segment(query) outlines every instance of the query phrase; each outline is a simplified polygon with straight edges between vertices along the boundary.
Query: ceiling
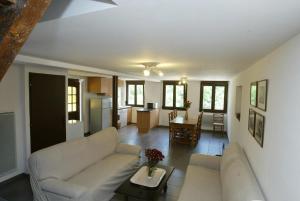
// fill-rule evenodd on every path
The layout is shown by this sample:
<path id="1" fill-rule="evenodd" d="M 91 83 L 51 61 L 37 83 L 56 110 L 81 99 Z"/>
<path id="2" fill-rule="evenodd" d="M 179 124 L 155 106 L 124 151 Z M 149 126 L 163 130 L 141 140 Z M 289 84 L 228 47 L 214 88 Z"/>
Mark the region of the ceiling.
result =
<path id="1" fill-rule="evenodd" d="M 226 79 L 238 73 L 292 37 L 300 32 L 300 0 L 178 0 L 114 0 L 119 5 L 113 8 L 80 15 L 42 22 L 37 25 L 21 52 L 21 54 L 34 56 L 120 72 L 138 76 L 142 76 L 142 66 L 137 63 L 152 61 L 162 63 L 158 66 L 167 75 L 162 79 L 173 79 L 185 75 L 192 79 Z M 156 75 L 152 74 L 152 78 L 156 78 Z"/>

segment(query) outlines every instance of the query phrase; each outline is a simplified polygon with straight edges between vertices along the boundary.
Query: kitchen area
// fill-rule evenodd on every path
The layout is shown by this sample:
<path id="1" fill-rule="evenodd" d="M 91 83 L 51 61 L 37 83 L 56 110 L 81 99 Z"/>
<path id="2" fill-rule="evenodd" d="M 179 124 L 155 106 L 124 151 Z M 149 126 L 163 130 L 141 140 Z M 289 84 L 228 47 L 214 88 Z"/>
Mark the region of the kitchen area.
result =
<path id="1" fill-rule="evenodd" d="M 88 104 L 88 122 L 89 133 L 84 135 L 89 135 L 97 132 L 105 128 L 112 126 L 112 78 L 108 77 L 87 77 L 86 87 L 87 93 L 85 100 Z M 145 103 L 144 107 L 140 107 L 130 106 L 126 105 L 126 80 L 118 79 L 118 128 L 120 129 L 130 124 L 136 124 L 139 133 L 147 133 L 150 129 L 159 125 L 159 110 L 157 102 Z"/>

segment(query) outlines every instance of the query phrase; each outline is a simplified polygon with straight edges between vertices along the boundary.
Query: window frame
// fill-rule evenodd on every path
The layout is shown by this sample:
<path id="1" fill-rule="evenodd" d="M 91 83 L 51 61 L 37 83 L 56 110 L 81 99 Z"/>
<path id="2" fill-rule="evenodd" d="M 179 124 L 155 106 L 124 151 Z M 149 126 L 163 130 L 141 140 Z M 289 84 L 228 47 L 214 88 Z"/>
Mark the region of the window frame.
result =
<path id="1" fill-rule="evenodd" d="M 136 80 L 138 81 L 126 81 L 126 100 L 125 102 L 127 106 L 138 107 L 144 107 L 145 103 L 145 81 L 141 80 Z M 128 86 L 130 85 L 134 85 L 135 87 L 134 100 L 134 104 L 128 104 Z M 137 102 L 137 85 L 142 85 L 143 87 L 143 103 L 142 105 L 138 105 Z"/>
<path id="2" fill-rule="evenodd" d="M 201 81 L 200 88 L 200 104 L 199 111 L 214 113 L 227 113 L 228 105 L 228 81 Z M 217 86 L 223 86 L 225 87 L 224 102 L 224 109 L 222 110 L 216 110 L 215 107 L 215 91 Z M 212 105 L 211 109 L 203 109 L 203 88 L 206 86 L 212 86 Z"/>
<path id="3" fill-rule="evenodd" d="M 177 85 L 184 86 L 184 104 L 187 100 L 187 84 L 179 84 L 179 81 L 169 80 L 165 81 L 163 81 L 163 100 L 162 109 L 169 110 L 175 110 L 173 109 L 181 110 L 185 110 L 184 106 L 182 107 L 176 107 L 176 87 Z M 166 89 L 166 85 L 173 85 L 173 107 L 165 106 L 165 101 Z"/>
<path id="4" fill-rule="evenodd" d="M 79 103 L 80 99 L 80 83 L 79 79 L 75 79 L 69 78 L 68 81 L 68 87 L 75 87 L 76 89 L 76 111 L 68 112 L 68 120 L 78 120 L 79 122 L 80 118 L 80 101 Z M 69 95 L 69 93 L 67 93 L 67 98 Z M 67 100 L 67 104 L 69 105 L 69 103 Z M 68 98 L 67 99 L 68 101 Z"/>

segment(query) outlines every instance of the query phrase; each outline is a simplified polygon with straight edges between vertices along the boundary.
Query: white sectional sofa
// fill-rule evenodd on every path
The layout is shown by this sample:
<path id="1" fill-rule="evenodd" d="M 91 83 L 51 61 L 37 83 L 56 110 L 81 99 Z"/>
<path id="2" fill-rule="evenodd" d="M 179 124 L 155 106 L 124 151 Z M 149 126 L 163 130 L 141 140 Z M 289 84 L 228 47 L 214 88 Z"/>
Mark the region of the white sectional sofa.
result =
<path id="1" fill-rule="evenodd" d="M 35 201 L 108 201 L 113 197 L 115 189 L 135 171 L 139 163 L 139 157 L 141 149 L 139 146 L 128 145 L 119 143 L 117 130 L 114 128 L 108 128 L 88 137 L 66 142 L 38 151 L 32 154 L 29 160 L 29 164 L 30 178 Z"/>
<path id="2" fill-rule="evenodd" d="M 180 194 L 178 201 L 265 201 L 264 197 L 253 173 L 243 150 L 236 144 L 232 144 L 227 148 L 226 148 L 222 157 L 214 156 L 209 156 L 198 154 L 193 154 L 191 157 L 183 187 Z"/>

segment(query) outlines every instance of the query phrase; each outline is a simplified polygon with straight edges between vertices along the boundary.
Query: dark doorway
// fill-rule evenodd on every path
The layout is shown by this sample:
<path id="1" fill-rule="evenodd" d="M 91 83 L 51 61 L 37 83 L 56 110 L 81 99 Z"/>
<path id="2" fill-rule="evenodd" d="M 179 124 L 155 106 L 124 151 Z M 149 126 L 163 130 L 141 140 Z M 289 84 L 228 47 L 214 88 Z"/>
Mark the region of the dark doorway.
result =
<path id="1" fill-rule="evenodd" d="M 38 150 L 60 143 L 66 141 L 66 119 L 65 90 L 65 76 L 31 73 L 29 73 L 29 81 L 30 115 L 30 124 L 31 146 L 31 151 L 32 153 Z"/>

